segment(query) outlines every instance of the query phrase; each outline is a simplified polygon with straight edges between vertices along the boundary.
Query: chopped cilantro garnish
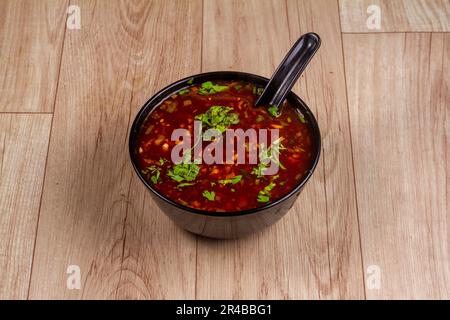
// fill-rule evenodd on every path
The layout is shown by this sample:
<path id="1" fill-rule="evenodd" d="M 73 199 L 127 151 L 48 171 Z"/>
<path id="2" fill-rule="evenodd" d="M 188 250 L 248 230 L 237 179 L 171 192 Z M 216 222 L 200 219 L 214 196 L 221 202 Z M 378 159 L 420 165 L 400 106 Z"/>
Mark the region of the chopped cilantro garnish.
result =
<path id="1" fill-rule="evenodd" d="M 145 175 L 156 170 L 157 170 L 156 166 L 152 165 L 153 166 L 148 166 L 147 168 L 142 170 L 141 172 Z"/>
<path id="2" fill-rule="evenodd" d="M 239 183 L 237 182 L 241 181 L 242 177 L 242 175 L 238 175 L 236 176 L 231 179 L 231 183 L 234 184 Z"/>
<path id="3" fill-rule="evenodd" d="M 142 169 L 142 174 L 146 175 L 151 174 L 150 179 L 153 184 L 157 184 L 159 182 L 160 176 L 160 169 L 153 165 L 152 165 L 143 170 Z"/>
<path id="4" fill-rule="evenodd" d="M 264 176 L 264 172 L 268 167 L 270 160 L 275 161 L 281 169 L 285 170 L 286 169 L 283 164 L 279 160 L 279 151 L 287 149 L 281 144 L 281 138 L 277 138 L 266 150 L 261 151 L 260 156 L 260 162 L 257 166 L 252 169 L 252 174 L 256 175 L 259 178 Z M 265 145 L 261 144 L 261 149 Z"/>
<path id="5" fill-rule="evenodd" d="M 279 160 L 279 150 L 283 150 L 287 149 L 281 144 L 281 138 L 277 138 L 269 147 L 265 152 L 262 152 L 261 157 L 260 155 L 261 160 L 265 160 L 270 159 L 274 161 L 278 164 L 280 168 L 284 170 L 286 169 L 281 163 Z"/>
<path id="6" fill-rule="evenodd" d="M 264 188 L 263 191 L 267 193 L 271 191 L 276 185 L 274 182 L 272 182 Z"/>
<path id="7" fill-rule="evenodd" d="M 271 182 L 266 186 L 265 185 L 264 189 L 260 190 L 258 194 L 257 201 L 260 202 L 268 202 L 270 199 L 270 194 L 271 190 L 277 185 L 273 182 Z"/>
<path id="8" fill-rule="evenodd" d="M 154 175 L 151 176 L 151 180 L 153 184 L 157 184 L 160 176 L 160 171 L 158 171 L 160 170 L 156 171 Z"/>
<path id="9" fill-rule="evenodd" d="M 241 91 L 239 90 L 243 87 L 241 85 L 237 85 L 233 87 L 238 91 Z"/>
<path id="10" fill-rule="evenodd" d="M 202 194 L 204 197 L 210 201 L 214 201 L 215 199 L 215 192 L 213 191 L 204 190 Z"/>
<path id="11" fill-rule="evenodd" d="M 183 89 L 179 91 L 178 94 L 183 95 L 189 92 L 191 90 L 187 89 Z"/>
<path id="12" fill-rule="evenodd" d="M 214 84 L 210 81 L 208 81 L 203 83 L 202 82 L 201 86 L 198 91 L 199 94 L 204 95 L 213 94 L 227 90 L 230 87 L 226 86 L 225 86 Z"/>
<path id="13" fill-rule="evenodd" d="M 260 202 L 268 202 L 270 201 L 270 197 L 266 195 L 258 194 L 257 201 Z"/>
<path id="14" fill-rule="evenodd" d="M 219 183 L 223 185 L 230 184 L 235 184 L 242 180 L 242 175 L 238 175 L 230 179 L 228 179 L 218 180 Z"/>
<path id="15" fill-rule="evenodd" d="M 177 185 L 177 188 L 183 188 L 181 187 L 191 186 L 195 184 L 196 183 L 192 183 L 186 182 L 185 183 L 181 183 Z"/>
<path id="16" fill-rule="evenodd" d="M 195 78 L 190 78 L 186 83 L 190 85 L 193 83 L 194 79 Z"/>
<path id="17" fill-rule="evenodd" d="M 197 176 L 199 172 L 200 168 L 197 164 L 193 163 L 179 163 L 181 164 L 176 164 L 172 169 L 168 171 L 167 175 L 177 182 L 188 181 L 194 181 Z"/>
<path id="18" fill-rule="evenodd" d="M 253 94 L 260 95 L 263 93 L 264 89 L 265 88 L 262 88 L 254 86 L 253 89 Z"/>
<path id="19" fill-rule="evenodd" d="M 161 166 L 165 164 L 168 160 L 164 158 L 160 157 L 159 162 Z"/>
<path id="20" fill-rule="evenodd" d="M 268 111 L 273 117 L 277 117 L 280 116 L 279 109 L 276 105 L 270 105 L 268 109 Z"/>
<path id="21" fill-rule="evenodd" d="M 298 113 L 298 117 L 299 117 L 301 123 L 306 123 L 306 121 L 304 115 L 300 113 Z"/>
<path id="22" fill-rule="evenodd" d="M 208 129 L 216 129 L 221 133 L 225 132 L 228 127 L 233 124 L 239 124 L 239 115 L 236 113 L 230 113 L 233 109 L 232 107 L 222 106 L 211 106 L 206 113 L 203 113 L 196 116 L 195 117 L 196 120 L 200 120 L 204 126 Z"/>
<path id="23" fill-rule="evenodd" d="M 252 170 L 252 174 L 256 175 L 259 179 L 260 178 L 264 175 L 263 173 L 264 171 L 267 167 L 267 165 L 263 163 L 259 163 L 258 166 L 253 168 Z"/>

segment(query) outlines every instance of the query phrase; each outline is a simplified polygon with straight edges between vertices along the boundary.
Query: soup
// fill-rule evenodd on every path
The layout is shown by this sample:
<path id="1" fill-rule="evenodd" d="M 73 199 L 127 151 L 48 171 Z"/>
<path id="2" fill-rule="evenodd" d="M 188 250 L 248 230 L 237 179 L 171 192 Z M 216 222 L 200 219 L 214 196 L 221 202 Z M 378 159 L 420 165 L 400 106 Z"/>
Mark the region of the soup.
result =
<path id="1" fill-rule="evenodd" d="M 286 101 L 279 110 L 275 106 L 261 107 L 254 107 L 254 103 L 262 92 L 263 88 L 248 82 L 234 81 L 208 82 L 197 85 L 191 85 L 179 91 L 162 102 L 149 114 L 142 126 L 138 135 L 136 154 L 139 170 L 146 181 L 157 191 L 171 200 L 188 207 L 211 212 L 236 212 L 263 206 L 280 198 L 288 193 L 307 175 L 313 164 L 315 147 L 311 128 L 299 110 L 293 107 Z M 242 139 L 238 137 L 234 141 L 237 148 L 230 150 L 227 139 L 229 134 L 234 129 L 251 130 L 260 133 L 266 130 L 268 139 L 277 132 L 277 138 L 264 145 L 260 140 Z M 186 152 L 176 153 L 182 156 L 182 160 L 173 161 L 174 150 L 185 144 L 184 138 L 173 139 L 173 133 L 180 129 L 193 139 Z M 223 154 L 224 163 L 210 163 L 201 157 L 208 153 L 216 158 L 218 154 Z M 279 168 L 275 174 L 267 174 L 269 167 L 268 160 Z M 244 158 L 238 153 L 239 146 L 246 151 Z M 257 162 L 251 161 L 251 152 L 256 152 Z M 198 125 L 203 126 L 199 136 L 195 130 Z M 224 142 L 222 147 L 217 149 L 220 141 Z M 211 152 L 213 143 L 216 149 Z"/>

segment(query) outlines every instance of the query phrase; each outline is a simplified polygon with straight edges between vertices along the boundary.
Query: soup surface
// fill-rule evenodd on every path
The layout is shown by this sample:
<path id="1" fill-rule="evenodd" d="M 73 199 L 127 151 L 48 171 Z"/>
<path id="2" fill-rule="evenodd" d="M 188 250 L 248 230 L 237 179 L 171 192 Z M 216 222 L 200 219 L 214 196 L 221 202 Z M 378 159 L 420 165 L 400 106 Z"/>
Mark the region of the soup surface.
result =
<path id="1" fill-rule="evenodd" d="M 138 136 L 137 153 L 139 169 L 148 183 L 165 196 L 183 205 L 201 210 L 217 212 L 235 212 L 262 206 L 274 201 L 291 191 L 312 167 L 314 147 L 310 127 L 301 113 L 286 101 L 279 111 L 274 107 L 254 107 L 254 102 L 262 92 L 262 88 L 253 84 L 239 81 L 208 82 L 197 85 L 192 85 L 169 97 L 153 110 L 144 122 Z M 255 145 L 247 139 L 235 140 L 236 145 L 243 144 L 246 151 L 255 150 L 258 156 L 257 163 L 249 163 L 249 152 L 245 153 L 245 163 L 238 163 L 237 147 L 231 155 L 234 163 L 210 164 L 193 160 L 195 155 L 203 159 L 193 148 L 184 154 L 183 161 L 172 162 L 172 149 L 179 144 L 184 142 L 182 138 L 172 141 L 172 134 L 175 129 L 186 129 L 192 139 L 192 147 L 201 143 L 203 154 L 212 141 L 194 140 L 194 121 L 202 124 L 203 132 L 207 129 L 216 129 L 217 135 L 213 143 L 228 137 L 226 129 L 254 129 L 258 133 L 262 129 L 267 129 L 269 138 L 275 128 L 279 134 L 277 139 L 268 143 L 266 149 L 259 141 Z M 269 175 L 264 174 L 269 165 L 261 161 L 264 157 L 274 160 L 279 167 L 278 173 Z M 224 143 L 222 147 L 225 161 L 227 151 Z"/>

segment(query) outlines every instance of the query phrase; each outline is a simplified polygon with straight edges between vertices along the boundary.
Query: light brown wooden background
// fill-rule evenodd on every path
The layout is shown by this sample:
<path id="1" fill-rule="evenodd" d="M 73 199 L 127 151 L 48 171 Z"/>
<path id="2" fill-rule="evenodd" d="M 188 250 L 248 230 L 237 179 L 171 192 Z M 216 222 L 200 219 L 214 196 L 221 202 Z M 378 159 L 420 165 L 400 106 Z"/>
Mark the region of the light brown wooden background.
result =
<path id="1" fill-rule="evenodd" d="M 0 298 L 38 299 L 42 298 L 85 299 L 143 298 L 202 299 L 215 298 L 298 299 L 450 298 L 450 171 L 449 148 L 450 126 L 450 0 L 179 0 L 175 1 L 43 0 L 0 0 Z M 323 152 L 317 171 L 289 214 L 279 223 L 258 234 L 240 240 L 220 241 L 199 238 L 178 228 L 161 213 L 132 170 L 127 151 L 128 130 L 137 111 L 153 93 L 181 77 L 212 70 L 239 70 L 269 76 L 292 44 L 303 33 L 314 30 L 323 38 L 320 50 L 294 89 L 307 102 L 318 118 L 323 137 Z M 381 10 L 381 30 L 368 30 L 366 24 L 368 5 L 377 3 Z M 80 266 L 82 283 L 80 290 L 68 290 L 66 285 L 68 265 Z M 81 10 L 81 30 L 66 29 L 67 7 L 76 4 Z M 374 265 L 380 272 L 380 288 L 373 288 L 370 276 Z"/>

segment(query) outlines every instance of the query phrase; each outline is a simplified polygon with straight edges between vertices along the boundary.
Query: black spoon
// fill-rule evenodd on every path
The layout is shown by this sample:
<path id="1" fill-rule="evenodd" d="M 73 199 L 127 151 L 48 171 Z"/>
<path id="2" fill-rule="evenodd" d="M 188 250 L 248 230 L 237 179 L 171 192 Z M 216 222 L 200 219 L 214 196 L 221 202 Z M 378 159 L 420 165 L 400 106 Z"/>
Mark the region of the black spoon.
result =
<path id="1" fill-rule="evenodd" d="M 321 41 L 319 36 L 314 33 L 308 33 L 301 36 L 295 43 L 285 57 L 272 76 L 261 95 L 256 102 L 255 106 L 265 105 L 272 109 L 272 112 L 278 112 L 280 106 L 316 52 L 319 49 Z"/>

